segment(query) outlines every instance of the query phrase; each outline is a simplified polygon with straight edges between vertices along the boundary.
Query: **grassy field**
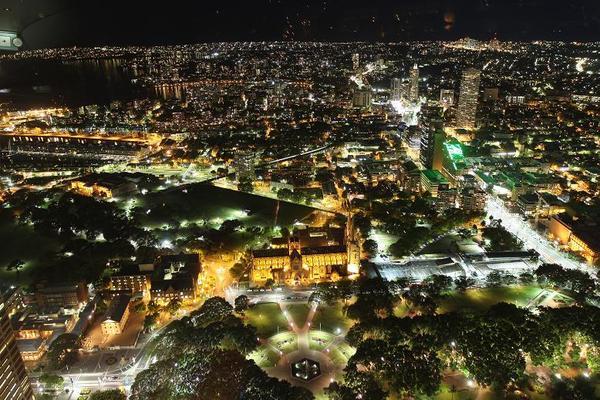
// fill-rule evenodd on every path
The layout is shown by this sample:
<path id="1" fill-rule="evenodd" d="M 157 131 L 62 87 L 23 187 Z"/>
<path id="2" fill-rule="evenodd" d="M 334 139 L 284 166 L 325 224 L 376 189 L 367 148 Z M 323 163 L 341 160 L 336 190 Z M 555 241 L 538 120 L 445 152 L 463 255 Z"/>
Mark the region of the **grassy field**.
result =
<path id="1" fill-rule="evenodd" d="M 343 310 L 343 303 L 339 302 L 332 306 L 326 305 L 320 305 L 317 309 L 311 326 L 315 329 L 318 329 L 336 334 L 338 329 L 346 332 L 352 325 L 354 322 L 345 316 Z"/>
<path id="2" fill-rule="evenodd" d="M 312 213 L 315 210 L 310 207 L 283 202 L 279 202 L 279 209 L 277 213 L 277 201 L 263 197 L 241 192 L 221 188 L 206 184 L 194 184 L 181 189 L 167 190 L 137 197 L 136 207 L 153 210 L 143 217 L 142 221 L 146 226 L 157 227 L 167 224 L 184 221 L 199 223 L 204 221 L 218 225 L 224 220 L 231 219 L 237 219 L 248 225 L 269 226 L 288 226 Z"/>
<path id="3" fill-rule="evenodd" d="M 463 293 L 455 292 L 439 301 L 438 313 L 466 310 L 481 311 L 487 309 L 493 305 L 502 302 L 512 303 L 520 307 L 524 307 L 543 290 L 537 286 L 512 286 L 508 287 L 474 289 L 470 289 Z"/>
<path id="4" fill-rule="evenodd" d="M 245 319 L 247 323 L 253 325 L 257 330 L 259 336 L 265 338 L 272 336 L 278 332 L 278 326 L 280 331 L 288 331 L 288 323 L 279 306 L 277 303 L 259 303 L 249 308 L 245 313 Z"/>
<path id="5" fill-rule="evenodd" d="M 295 325 L 300 328 L 305 325 L 309 310 L 308 304 L 304 303 L 305 304 L 287 304 L 285 307 L 286 312 L 288 312 Z"/>
<path id="6" fill-rule="evenodd" d="M 32 227 L 16 225 L 9 221 L 3 220 L 0 223 L 0 243 L 2 243 L 2 250 L 0 253 L 0 282 L 5 283 L 12 283 L 29 284 L 34 270 L 44 265 L 53 254 L 60 250 L 62 246 L 60 242 L 40 235 L 33 231 Z M 25 266 L 20 272 L 18 277 L 16 271 L 6 271 L 6 266 L 15 259 L 19 259 L 25 262 Z"/>

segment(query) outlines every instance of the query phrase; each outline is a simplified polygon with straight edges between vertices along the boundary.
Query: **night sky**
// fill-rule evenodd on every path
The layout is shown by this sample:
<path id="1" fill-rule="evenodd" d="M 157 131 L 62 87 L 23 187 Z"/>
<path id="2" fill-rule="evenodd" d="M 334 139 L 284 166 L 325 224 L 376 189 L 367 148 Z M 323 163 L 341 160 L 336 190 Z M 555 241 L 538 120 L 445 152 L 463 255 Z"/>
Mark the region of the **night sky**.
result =
<path id="1" fill-rule="evenodd" d="M 22 35 L 28 48 L 72 46 L 139 44 L 143 45 L 227 41 L 292 40 L 345 41 L 390 41 L 444 39 L 450 40 L 467 36 L 482 39 L 496 37 L 501 40 L 530 40 L 541 39 L 593 41 L 600 40 L 600 0 L 361 0 L 247 0 L 243 1 L 173 0 L 0 0 L 0 28 L 23 31 Z"/>

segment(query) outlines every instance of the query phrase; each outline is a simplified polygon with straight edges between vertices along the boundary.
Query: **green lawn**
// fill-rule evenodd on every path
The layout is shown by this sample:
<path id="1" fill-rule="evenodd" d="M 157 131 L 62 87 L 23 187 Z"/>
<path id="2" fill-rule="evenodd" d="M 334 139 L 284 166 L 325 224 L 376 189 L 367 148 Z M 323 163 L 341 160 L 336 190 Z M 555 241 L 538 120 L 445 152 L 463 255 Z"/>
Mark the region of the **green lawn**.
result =
<path id="1" fill-rule="evenodd" d="M 511 303 L 521 307 L 524 307 L 543 290 L 537 286 L 512 286 L 508 287 L 474 289 L 470 289 L 463 293 L 455 292 L 440 300 L 438 311 L 440 313 L 465 310 L 483 311 L 487 309 L 493 305 L 502 302 Z"/>
<path id="2" fill-rule="evenodd" d="M 280 202 L 276 221 L 277 201 L 272 199 L 218 187 L 207 184 L 192 184 L 183 189 L 170 189 L 138 197 L 136 206 L 146 209 L 153 209 L 150 214 L 142 214 L 142 222 L 148 226 L 158 227 L 166 223 L 185 221 L 195 222 L 202 221 L 213 222 L 218 225 L 220 220 L 237 219 L 248 225 L 273 226 L 275 222 L 281 226 L 288 226 L 312 213 L 314 209 L 309 207 L 285 202 Z"/>
<path id="3" fill-rule="evenodd" d="M 0 242 L 2 245 L 2 250 L 0 253 L 0 281 L 4 283 L 12 283 L 29 284 L 31 280 L 33 271 L 45 265 L 54 253 L 59 252 L 62 246 L 59 241 L 39 235 L 29 226 L 16 225 L 9 221 L 3 219 L 0 223 Z M 5 266 L 15 259 L 21 259 L 26 263 L 24 268 L 20 272 L 18 278 L 16 272 L 12 271 L 6 271 Z"/>
<path id="4" fill-rule="evenodd" d="M 313 328 L 334 333 L 339 329 L 345 332 L 353 325 L 353 321 L 346 317 L 343 312 L 343 302 L 339 302 L 331 306 L 324 304 L 319 305 L 314 316 L 312 326 Z"/>
<path id="5" fill-rule="evenodd" d="M 334 338 L 332 334 L 322 331 L 309 331 L 309 347 L 311 350 L 322 351 L 330 345 Z"/>
<path id="6" fill-rule="evenodd" d="M 285 354 L 289 353 L 298 349 L 298 339 L 297 335 L 291 332 L 283 332 L 271 337 L 269 340 L 270 344 L 277 349 Z"/>
<path id="7" fill-rule="evenodd" d="M 310 310 L 308 304 L 286 304 L 285 307 L 286 312 L 288 312 L 295 325 L 300 328 L 304 326 L 306 322 L 308 314 Z"/>
<path id="8" fill-rule="evenodd" d="M 263 338 L 267 338 L 277 333 L 279 326 L 279 331 L 288 331 L 288 323 L 279 306 L 277 303 L 259 303 L 249 308 L 245 313 L 245 319 L 247 323 L 253 325 L 257 330 L 259 336 Z"/>
<path id="9" fill-rule="evenodd" d="M 276 365 L 280 357 L 280 355 L 274 350 L 270 348 L 262 345 L 259 349 L 250 354 L 249 358 L 253 360 L 259 367 L 264 368 L 272 367 Z"/>

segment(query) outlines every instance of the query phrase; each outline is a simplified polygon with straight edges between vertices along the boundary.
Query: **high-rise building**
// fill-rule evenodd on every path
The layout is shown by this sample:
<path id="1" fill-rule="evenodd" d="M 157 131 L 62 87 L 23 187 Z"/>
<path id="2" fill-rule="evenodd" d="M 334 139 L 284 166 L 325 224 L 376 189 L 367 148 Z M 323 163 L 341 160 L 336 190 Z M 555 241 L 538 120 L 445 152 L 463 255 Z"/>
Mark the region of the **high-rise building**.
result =
<path id="1" fill-rule="evenodd" d="M 360 108 L 367 108 L 367 109 L 371 107 L 372 100 L 372 96 L 371 89 L 367 87 L 355 90 L 353 94 L 353 107 Z"/>
<path id="2" fill-rule="evenodd" d="M 356 71 L 360 68 L 360 57 L 358 53 L 353 53 L 352 58 L 352 62 L 353 70 Z"/>
<path id="3" fill-rule="evenodd" d="M 440 93 L 440 97 L 439 101 L 441 106 L 445 109 L 452 107 L 454 104 L 454 90 L 452 89 L 441 89 Z"/>
<path id="4" fill-rule="evenodd" d="M 14 333 L 10 324 L 4 300 L 0 297 L 0 399 L 7 400 L 31 400 L 34 398 L 32 388 L 24 364 L 17 346 Z"/>
<path id="5" fill-rule="evenodd" d="M 392 78 L 391 82 L 390 91 L 390 100 L 394 101 L 398 101 L 403 97 L 405 88 L 401 78 Z"/>
<path id="6" fill-rule="evenodd" d="M 417 102 L 419 98 L 419 70 L 417 65 L 415 64 L 410 72 L 409 80 L 408 95 L 408 99 L 412 102 Z"/>
<path id="7" fill-rule="evenodd" d="M 439 107 L 424 107 L 421 111 L 419 124 L 422 132 L 420 147 L 420 153 L 419 158 L 424 169 L 434 169 L 441 170 L 442 166 L 442 147 L 445 136 L 443 130 L 442 109 Z"/>
<path id="8" fill-rule="evenodd" d="M 476 115 L 480 82 L 480 71 L 474 68 L 470 68 L 463 71 L 461 83 L 456 121 L 456 128 L 474 129 L 476 126 Z"/>

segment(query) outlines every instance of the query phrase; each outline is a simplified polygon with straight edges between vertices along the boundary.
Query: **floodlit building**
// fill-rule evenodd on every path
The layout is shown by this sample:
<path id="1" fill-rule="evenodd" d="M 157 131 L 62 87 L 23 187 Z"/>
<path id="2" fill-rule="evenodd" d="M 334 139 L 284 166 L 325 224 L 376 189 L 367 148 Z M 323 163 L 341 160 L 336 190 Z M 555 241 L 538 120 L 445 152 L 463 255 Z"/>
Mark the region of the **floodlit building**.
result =
<path id="1" fill-rule="evenodd" d="M 155 265 L 155 270 L 152 276 L 150 294 L 153 301 L 165 303 L 177 298 L 182 301 L 192 301 L 196 299 L 198 295 L 198 289 L 201 279 L 202 271 L 199 254 L 194 253 L 190 254 L 183 253 L 176 255 L 167 255 L 159 257 Z"/>
<path id="2" fill-rule="evenodd" d="M 430 193 L 433 198 L 438 197 L 438 193 L 440 189 L 444 190 L 449 188 L 449 183 L 445 177 L 437 170 L 429 169 L 421 171 L 421 188 L 422 190 Z"/>
<path id="3" fill-rule="evenodd" d="M 372 102 L 372 93 L 371 88 L 367 87 L 366 88 L 356 89 L 353 94 L 352 105 L 356 108 L 361 108 L 370 109 Z"/>
<path id="4" fill-rule="evenodd" d="M 130 314 L 129 307 L 131 296 L 123 293 L 112 300 L 109 306 L 104 319 L 101 324 L 101 328 L 104 336 L 109 336 L 121 334 L 124 329 Z"/>
<path id="5" fill-rule="evenodd" d="M 11 327 L 4 301 L 0 297 L 0 399 L 23 400 L 30 400 L 34 399 L 32 388 L 21 356 L 15 339 L 15 335 Z"/>
<path id="6" fill-rule="evenodd" d="M 419 67 L 415 64 L 411 70 L 409 76 L 408 96 L 408 100 L 414 103 L 418 102 L 419 98 Z"/>
<path id="7" fill-rule="evenodd" d="M 476 116 L 480 82 L 480 71 L 473 68 L 469 68 L 464 71 L 462 75 L 456 121 L 456 128 L 473 129 L 476 127 Z"/>
<path id="8" fill-rule="evenodd" d="M 279 283 L 299 284 L 304 283 L 334 280 L 336 276 L 344 276 L 348 274 L 348 265 L 356 263 L 356 243 L 352 241 L 347 243 L 344 228 L 308 227 L 310 228 L 296 230 L 289 238 L 274 238 L 271 248 L 252 251 L 252 264 L 251 281 L 256 284 L 263 284 L 269 280 Z"/>
<path id="9" fill-rule="evenodd" d="M 56 284 L 47 285 L 43 284 L 38 285 L 35 294 L 35 296 L 38 306 L 43 308 L 46 307 L 52 308 L 59 307 L 65 307 L 78 308 L 87 302 L 88 298 L 88 288 L 84 282 L 79 282 L 77 283 L 68 285 Z"/>
<path id="10" fill-rule="evenodd" d="M 567 246 L 572 251 L 580 254 L 591 264 L 595 263 L 600 257 L 600 241 L 598 237 L 598 225 L 588 222 L 575 219 L 567 214 L 561 214 L 550 217 L 549 232 L 551 236 L 562 244 Z"/>

